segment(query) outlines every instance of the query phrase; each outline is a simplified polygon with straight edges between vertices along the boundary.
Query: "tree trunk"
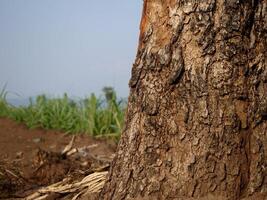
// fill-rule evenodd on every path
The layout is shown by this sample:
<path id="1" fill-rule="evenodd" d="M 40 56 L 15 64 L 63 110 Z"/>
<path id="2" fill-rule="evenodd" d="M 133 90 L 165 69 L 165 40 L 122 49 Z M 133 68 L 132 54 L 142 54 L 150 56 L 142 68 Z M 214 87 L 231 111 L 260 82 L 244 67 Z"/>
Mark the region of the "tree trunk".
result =
<path id="1" fill-rule="evenodd" d="M 132 76 L 129 84 L 131 89 L 128 106 L 125 128 L 105 186 L 99 199 L 111 200 L 138 199 L 168 200 L 201 199 L 227 199 L 232 200 L 243 199 L 264 199 L 267 195 L 267 61 L 267 0 L 259 0 L 144 0 L 143 14 L 140 29 L 140 38 L 137 56 L 132 72 Z"/>

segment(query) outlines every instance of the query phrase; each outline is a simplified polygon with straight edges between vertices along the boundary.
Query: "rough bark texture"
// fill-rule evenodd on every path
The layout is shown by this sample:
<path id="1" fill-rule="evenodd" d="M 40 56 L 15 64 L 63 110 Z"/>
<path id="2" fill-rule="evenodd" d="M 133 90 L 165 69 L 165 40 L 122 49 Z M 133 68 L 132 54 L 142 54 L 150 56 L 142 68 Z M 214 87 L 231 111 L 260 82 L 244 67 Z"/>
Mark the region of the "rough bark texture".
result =
<path id="1" fill-rule="evenodd" d="M 267 61 L 267 0 L 145 0 L 141 25 L 139 47 L 130 82 L 131 91 L 129 99 L 126 124 L 109 176 L 100 198 L 107 200 L 142 199 L 160 199 L 164 200 L 173 199 L 225 199 L 229 200 L 246 199 L 262 199 L 267 198 Z"/>

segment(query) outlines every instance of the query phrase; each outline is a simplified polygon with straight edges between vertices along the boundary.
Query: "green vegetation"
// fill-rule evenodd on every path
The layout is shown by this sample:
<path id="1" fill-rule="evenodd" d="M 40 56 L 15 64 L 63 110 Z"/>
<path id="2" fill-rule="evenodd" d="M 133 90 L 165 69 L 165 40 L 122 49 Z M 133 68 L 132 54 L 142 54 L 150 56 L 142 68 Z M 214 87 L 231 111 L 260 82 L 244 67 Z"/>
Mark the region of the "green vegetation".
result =
<path id="1" fill-rule="evenodd" d="M 39 128 L 58 130 L 68 133 L 86 133 L 93 136 L 99 137 L 106 136 L 118 139 L 122 130 L 125 107 L 125 101 L 118 101 L 114 90 L 110 87 L 105 87 L 103 90 L 105 98 L 97 98 L 93 93 L 90 97 L 77 101 L 72 100 L 66 93 L 62 98 L 49 98 L 45 95 L 38 96 L 34 102 L 31 98 L 30 101 L 30 105 L 26 106 L 15 107 L 8 103 L 6 99 L 7 93 L 4 88 L 0 93 L 0 117 L 7 117 L 19 122 L 24 123 L 31 129 L 41 127 Z"/>

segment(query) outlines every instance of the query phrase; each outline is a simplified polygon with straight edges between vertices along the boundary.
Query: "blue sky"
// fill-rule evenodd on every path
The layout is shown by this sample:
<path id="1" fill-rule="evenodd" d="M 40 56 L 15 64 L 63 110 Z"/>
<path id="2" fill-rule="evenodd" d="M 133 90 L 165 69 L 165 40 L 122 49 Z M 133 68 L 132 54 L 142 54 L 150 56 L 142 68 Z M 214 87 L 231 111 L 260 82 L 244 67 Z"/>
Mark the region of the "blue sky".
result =
<path id="1" fill-rule="evenodd" d="M 83 97 L 93 92 L 99 94 L 103 86 L 114 86 L 120 97 L 126 97 L 128 94 L 128 82 L 132 65 L 135 57 L 137 48 L 139 31 L 139 24 L 142 8 L 143 0 L 94 0 L 0 0 L 0 88 L 7 82 L 7 90 L 16 93 L 25 98 L 39 94 L 44 93 L 52 95 L 60 95 L 66 92 L 74 96 Z"/>

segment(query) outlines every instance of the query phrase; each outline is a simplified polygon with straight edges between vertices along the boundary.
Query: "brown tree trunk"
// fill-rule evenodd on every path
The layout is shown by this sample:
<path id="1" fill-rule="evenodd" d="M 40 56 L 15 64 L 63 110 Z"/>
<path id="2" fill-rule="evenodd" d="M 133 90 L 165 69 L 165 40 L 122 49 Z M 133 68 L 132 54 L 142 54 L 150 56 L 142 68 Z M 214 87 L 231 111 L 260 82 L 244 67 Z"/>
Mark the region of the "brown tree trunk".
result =
<path id="1" fill-rule="evenodd" d="M 112 200 L 137 199 L 160 199 L 164 200 L 173 199 L 227 199 L 232 200 L 243 199 L 262 199 L 267 198 L 267 61 L 267 0 L 145 0 L 141 25 L 139 47 L 130 82 L 131 89 L 126 120 L 126 125 L 108 179 L 99 199 Z"/>

